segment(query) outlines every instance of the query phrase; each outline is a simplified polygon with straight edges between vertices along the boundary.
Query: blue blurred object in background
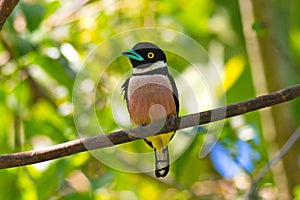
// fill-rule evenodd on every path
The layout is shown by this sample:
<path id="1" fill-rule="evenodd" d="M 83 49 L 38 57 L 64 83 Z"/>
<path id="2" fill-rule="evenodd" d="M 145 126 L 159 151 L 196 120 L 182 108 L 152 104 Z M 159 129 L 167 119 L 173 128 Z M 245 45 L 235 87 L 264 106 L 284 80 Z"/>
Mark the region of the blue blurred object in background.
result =
<path id="1" fill-rule="evenodd" d="M 246 142 L 241 140 L 237 140 L 234 146 L 229 148 L 225 147 L 221 142 L 217 142 L 214 147 L 210 153 L 210 157 L 215 168 L 220 174 L 221 175 L 226 178 L 231 179 L 243 170 L 247 173 L 251 173 L 254 168 L 254 166 L 253 162 L 258 159 L 258 155 L 256 150 L 252 149 L 251 145 L 250 144 Z"/>

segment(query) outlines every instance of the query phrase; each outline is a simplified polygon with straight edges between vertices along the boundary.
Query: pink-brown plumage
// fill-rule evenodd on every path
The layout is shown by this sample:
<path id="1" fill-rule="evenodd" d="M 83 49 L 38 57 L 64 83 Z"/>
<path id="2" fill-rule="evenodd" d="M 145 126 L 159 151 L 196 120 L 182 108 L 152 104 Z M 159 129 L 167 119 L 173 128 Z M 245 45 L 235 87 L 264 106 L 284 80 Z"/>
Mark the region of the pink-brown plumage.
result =
<path id="1" fill-rule="evenodd" d="M 173 96 L 173 92 L 168 88 L 162 85 L 158 84 L 149 83 L 140 87 L 134 91 L 131 95 L 128 108 L 129 110 L 130 117 L 133 122 L 138 125 L 143 124 L 147 124 L 151 122 L 158 121 L 166 119 L 171 115 L 176 116 L 177 114 L 176 107 Z"/>

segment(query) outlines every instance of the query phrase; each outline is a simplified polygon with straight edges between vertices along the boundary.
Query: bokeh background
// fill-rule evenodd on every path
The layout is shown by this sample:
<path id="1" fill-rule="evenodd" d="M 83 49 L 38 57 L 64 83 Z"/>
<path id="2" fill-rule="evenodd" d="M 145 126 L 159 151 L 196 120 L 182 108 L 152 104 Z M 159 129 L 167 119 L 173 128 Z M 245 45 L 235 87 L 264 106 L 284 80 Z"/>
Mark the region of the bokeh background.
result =
<path id="1" fill-rule="evenodd" d="M 298 84 L 300 79 L 300 2 L 295 0 L 257 0 L 249 1 L 221 0 L 159 1 L 135 0 L 127 1 L 105 0 L 66 0 L 62 1 L 50 0 L 25 0 L 20 2 L 4 26 L 0 34 L 0 154 L 4 154 L 42 148 L 76 139 L 78 136 L 73 116 L 74 112 L 72 102 L 74 82 L 82 64 L 88 62 L 91 69 L 108 67 L 101 65 L 101 57 L 85 61 L 89 54 L 100 44 L 117 34 L 137 28 L 158 27 L 170 29 L 187 35 L 195 40 L 205 49 L 219 71 L 223 82 L 219 83 L 219 77 L 214 81 L 209 69 L 209 61 L 205 69 L 215 83 L 213 92 L 218 99 L 212 105 L 207 103 L 207 98 L 197 112 L 227 103 L 233 103 Z M 0 170 L 0 199 L 169 199 L 235 199 L 244 198 L 251 185 L 252 180 L 262 168 L 278 151 L 300 124 L 300 100 L 295 100 L 288 103 L 226 120 L 218 141 L 208 155 L 204 157 L 199 156 L 207 134 L 205 130 L 208 126 L 198 127 L 190 146 L 179 159 L 172 163 L 170 174 L 164 179 L 156 179 L 152 173 L 130 173 L 111 168 L 100 162 L 89 153 L 82 153 L 48 162 L 17 168 Z M 300 142 L 292 147 L 286 156 L 260 180 L 255 198 L 268 199 L 300 199 L 300 183 L 299 162 Z M 94 101 L 97 116 L 105 133 L 120 129 L 112 113 L 111 100 L 112 85 L 117 82 L 130 70 L 128 61 L 120 56 L 101 76 L 101 80 L 94 87 L 88 80 L 83 87 L 88 91 L 95 89 L 96 93 Z M 179 74 L 192 75 L 188 61 L 170 53 L 170 64 Z M 120 146 L 129 151 L 142 152 L 151 150 L 141 140 Z M 130 168 L 136 168 L 136 161 L 124 158 L 120 162 Z M 187 114 L 192 112 L 183 106 L 180 114 Z M 193 87 L 200 83 L 191 78 Z"/>

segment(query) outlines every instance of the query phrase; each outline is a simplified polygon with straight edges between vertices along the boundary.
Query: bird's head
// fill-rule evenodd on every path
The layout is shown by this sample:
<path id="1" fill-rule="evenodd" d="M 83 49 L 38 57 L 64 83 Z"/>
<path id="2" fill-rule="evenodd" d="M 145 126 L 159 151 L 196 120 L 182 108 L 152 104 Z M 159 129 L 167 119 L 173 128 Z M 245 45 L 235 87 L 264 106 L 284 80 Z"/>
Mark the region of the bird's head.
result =
<path id="1" fill-rule="evenodd" d="M 148 42 L 140 42 L 135 45 L 132 49 L 128 50 L 122 52 L 122 54 L 129 58 L 133 68 L 145 69 L 146 68 L 157 62 L 161 62 L 166 63 L 166 56 L 164 52 L 157 46 L 152 43 Z"/>

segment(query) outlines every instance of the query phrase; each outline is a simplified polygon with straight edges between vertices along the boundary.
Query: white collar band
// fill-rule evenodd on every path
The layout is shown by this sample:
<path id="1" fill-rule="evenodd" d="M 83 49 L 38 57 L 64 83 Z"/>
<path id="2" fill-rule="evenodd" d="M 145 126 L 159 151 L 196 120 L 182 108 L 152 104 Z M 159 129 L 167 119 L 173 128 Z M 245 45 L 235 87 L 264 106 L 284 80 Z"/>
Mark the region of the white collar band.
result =
<path id="1" fill-rule="evenodd" d="M 151 65 L 147 67 L 142 69 L 138 68 L 133 68 L 133 74 L 140 74 L 150 72 L 155 70 L 158 69 L 162 68 L 167 67 L 167 64 L 163 61 L 158 61 L 156 62 Z"/>

